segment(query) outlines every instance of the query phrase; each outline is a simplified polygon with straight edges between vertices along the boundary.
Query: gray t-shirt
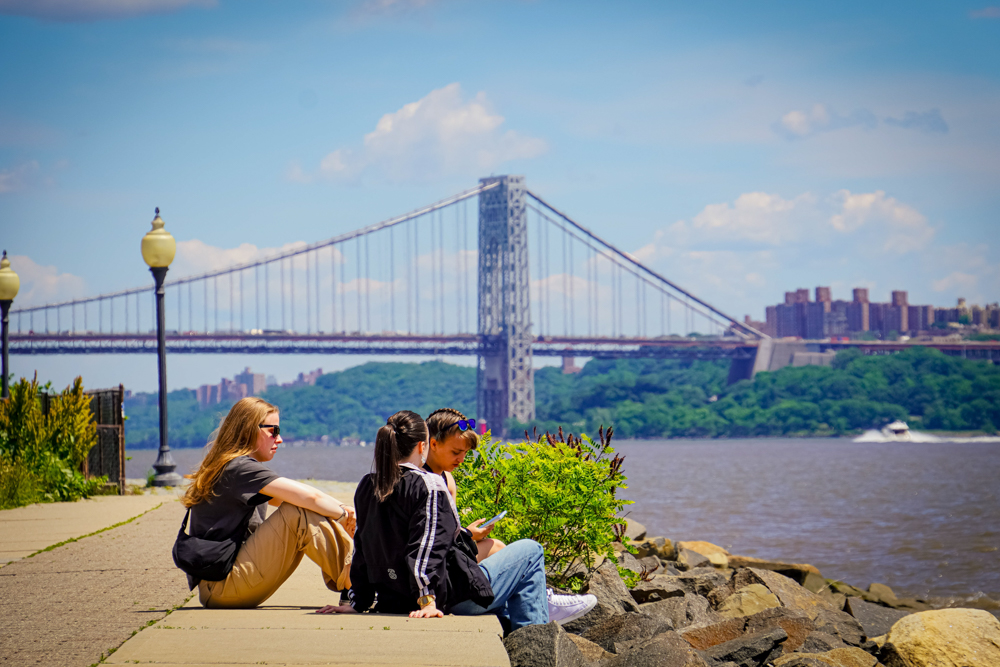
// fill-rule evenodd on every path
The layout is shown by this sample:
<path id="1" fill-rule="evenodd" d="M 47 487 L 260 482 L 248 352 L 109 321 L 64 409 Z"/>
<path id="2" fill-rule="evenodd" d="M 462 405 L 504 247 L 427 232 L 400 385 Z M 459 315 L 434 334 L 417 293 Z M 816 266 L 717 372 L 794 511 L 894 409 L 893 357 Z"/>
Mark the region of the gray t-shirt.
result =
<path id="1" fill-rule="evenodd" d="M 192 536 L 218 541 L 229 539 L 242 540 L 248 529 L 252 532 L 264 519 L 269 496 L 261 494 L 260 490 L 280 476 L 250 456 L 241 456 L 228 463 L 213 488 L 213 497 L 192 507 L 188 532 Z"/>

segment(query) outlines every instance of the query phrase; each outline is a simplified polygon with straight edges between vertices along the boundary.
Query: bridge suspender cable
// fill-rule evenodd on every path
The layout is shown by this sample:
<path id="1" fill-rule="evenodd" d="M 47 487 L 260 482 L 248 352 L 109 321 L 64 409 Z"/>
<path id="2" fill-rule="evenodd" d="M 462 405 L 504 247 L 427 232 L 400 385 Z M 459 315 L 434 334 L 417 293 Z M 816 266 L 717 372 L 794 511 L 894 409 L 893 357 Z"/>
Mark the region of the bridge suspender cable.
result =
<path id="1" fill-rule="evenodd" d="M 695 296 L 646 266 L 639 262 L 629 254 L 619 249 L 596 235 L 586 228 L 579 224 L 528 189 L 527 195 L 574 227 L 581 232 L 649 275 L 666 284 L 675 290 L 736 326 L 759 338 L 770 338 L 766 334 L 737 320 Z"/>

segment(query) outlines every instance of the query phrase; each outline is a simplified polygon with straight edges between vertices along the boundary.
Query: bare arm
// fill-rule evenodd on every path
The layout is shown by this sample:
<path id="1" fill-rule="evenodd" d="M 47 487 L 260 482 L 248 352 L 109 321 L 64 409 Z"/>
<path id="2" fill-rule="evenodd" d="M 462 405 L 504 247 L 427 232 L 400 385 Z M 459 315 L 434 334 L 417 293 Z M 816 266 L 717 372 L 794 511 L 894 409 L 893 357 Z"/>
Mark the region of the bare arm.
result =
<path id="1" fill-rule="evenodd" d="M 342 503 L 335 498 L 313 487 L 287 478 L 281 477 L 266 485 L 260 492 L 282 502 L 287 502 L 293 505 L 316 512 L 345 524 L 349 532 L 353 531 L 356 515 L 353 507 Z"/>

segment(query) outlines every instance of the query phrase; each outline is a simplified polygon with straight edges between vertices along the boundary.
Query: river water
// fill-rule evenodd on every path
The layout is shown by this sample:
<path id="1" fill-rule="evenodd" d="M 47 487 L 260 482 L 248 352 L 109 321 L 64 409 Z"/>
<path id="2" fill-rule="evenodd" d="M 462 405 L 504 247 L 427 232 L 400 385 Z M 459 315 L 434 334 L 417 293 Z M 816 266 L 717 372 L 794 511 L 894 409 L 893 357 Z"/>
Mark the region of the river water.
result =
<path id="1" fill-rule="evenodd" d="M 650 533 L 678 540 L 707 540 L 738 554 L 815 565 L 826 577 L 839 579 L 863 588 L 873 581 L 890 585 L 898 595 L 968 603 L 995 609 L 1000 598 L 1000 445 L 993 443 L 855 443 L 845 439 L 677 440 L 616 442 L 614 447 L 626 457 L 623 469 L 630 481 L 624 497 L 637 502 L 630 507 L 631 517 L 646 525 Z M 372 447 L 284 447 L 270 464 L 279 474 L 298 479 L 310 478 L 355 482 L 371 469 Z M 154 450 L 129 451 L 128 477 L 143 477 L 155 458 Z M 202 450 L 173 450 L 179 473 L 198 465 Z"/>

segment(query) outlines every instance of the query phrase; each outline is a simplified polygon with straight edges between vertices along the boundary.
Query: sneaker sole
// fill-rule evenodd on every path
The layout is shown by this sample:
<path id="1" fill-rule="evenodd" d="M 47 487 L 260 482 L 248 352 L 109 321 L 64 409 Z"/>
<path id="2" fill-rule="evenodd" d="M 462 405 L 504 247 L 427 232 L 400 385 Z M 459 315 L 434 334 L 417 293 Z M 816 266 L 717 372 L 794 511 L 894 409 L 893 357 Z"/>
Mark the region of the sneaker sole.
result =
<path id="1" fill-rule="evenodd" d="M 562 625 L 577 619 L 585 615 L 595 608 L 598 601 L 595 599 L 592 604 L 591 604 L 584 609 L 575 613 L 566 618 L 559 620 L 555 621 L 557 624 Z"/>

